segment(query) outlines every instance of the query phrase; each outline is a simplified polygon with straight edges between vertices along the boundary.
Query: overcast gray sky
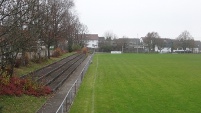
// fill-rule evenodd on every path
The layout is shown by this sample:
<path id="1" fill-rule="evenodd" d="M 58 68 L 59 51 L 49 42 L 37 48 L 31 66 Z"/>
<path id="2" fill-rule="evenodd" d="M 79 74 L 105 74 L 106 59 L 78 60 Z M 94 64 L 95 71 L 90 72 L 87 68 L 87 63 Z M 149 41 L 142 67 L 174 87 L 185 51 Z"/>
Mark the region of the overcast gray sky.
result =
<path id="1" fill-rule="evenodd" d="M 176 38 L 185 30 L 189 31 L 192 36 L 193 36 L 195 40 L 201 40 L 201 0 L 75 0 L 76 8 L 78 14 L 81 22 L 87 25 L 90 33 L 97 34 L 102 37 L 106 31 L 111 31 L 115 34 L 120 38 L 126 36 L 132 38 L 136 38 L 138 33 L 138 38 L 145 36 L 149 32 L 155 31 L 159 33 L 162 38 Z"/>

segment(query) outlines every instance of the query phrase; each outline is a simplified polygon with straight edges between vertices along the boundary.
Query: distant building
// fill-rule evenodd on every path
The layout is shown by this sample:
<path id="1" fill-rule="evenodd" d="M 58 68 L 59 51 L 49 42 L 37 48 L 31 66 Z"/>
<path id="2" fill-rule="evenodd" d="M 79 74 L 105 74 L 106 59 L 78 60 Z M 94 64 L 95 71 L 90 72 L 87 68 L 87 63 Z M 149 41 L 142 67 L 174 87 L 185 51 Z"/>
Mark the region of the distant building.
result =
<path id="1" fill-rule="evenodd" d="M 144 50 L 143 51 L 144 47 L 143 44 L 140 40 L 139 38 L 118 38 L 120 39 L 115 39 L 111 41 L 111 44 L 113 48 L 113 50 L 117 51 L 121 51 L 129 53 L 132 52 L 143 52 Z"/>
<path id="2" fill-rule="evenodd" d="M 98 39 L 99 43 L 104 42 L 105 41 L 105 37 L 99 37 Z"/>
<path id="3" fill-rule="evenodd" d="M 85 34 L 83 38 L 83 42 L 84 42 L 86 47 L 94 49 L 92 48 L 98 48 L 98 43 L 99 39 L 98 34 Z"/>
<path id="4" fill-rule="evenodd" d="M 201 41 L 195 41 L 195 47 L 193 49 L 193 53 L 201 53 Z"/>
<path id="5" fill-rule="evenodd" d="M 170 52 L 179 53 L 201 53 L 201 41 L 195 41 L 191 43 L 190 47 L 191 48 L 187 47 L 184 49 L 182 45 L 182 42 L 178 41 L 180 40 L 165 38 L 160 38 L 160 44 L 159 42 L 155 43 L 153 52 L 166 53 L 172 53 Z M 145 52 L 149 52 L 148 47 L 144 46 L 144 50 Z M 143 36 L 142 39 L 144 38 Z M 142 44 L 145 45 L 147 44 Z"/>
<path id="6" fill-rule="evenodd" d="M 173 43 L 172 39 L 166 38 L 161 38 L 161 42 L 160 46 L 158 45 L 155 46 L 155 52 L 166 53 L 171 53 L 172 49 L 171 51 L 173 44 Z"/>

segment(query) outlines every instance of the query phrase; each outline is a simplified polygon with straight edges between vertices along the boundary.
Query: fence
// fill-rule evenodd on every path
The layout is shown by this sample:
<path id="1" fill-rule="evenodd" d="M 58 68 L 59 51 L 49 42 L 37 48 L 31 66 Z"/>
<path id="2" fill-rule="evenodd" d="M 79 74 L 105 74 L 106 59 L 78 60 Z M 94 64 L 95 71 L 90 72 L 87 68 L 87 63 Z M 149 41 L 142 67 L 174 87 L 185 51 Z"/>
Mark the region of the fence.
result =
<path id="1" fill-rule="evenodd" d="M 66 95 L 64 99 L 59 107 L 56 112 L 57 113 L 65 113 L 63 112 L 67 113 L 69 111 L 72 104 L 75 96 L 78 90 L 78 88 L 79 88 L 83 78 L 92 60 L 94 54 L 92 54 L 89 59 L 89 60 L 86 64 L 82 70 L 80 74 L 70 89 Z"/>

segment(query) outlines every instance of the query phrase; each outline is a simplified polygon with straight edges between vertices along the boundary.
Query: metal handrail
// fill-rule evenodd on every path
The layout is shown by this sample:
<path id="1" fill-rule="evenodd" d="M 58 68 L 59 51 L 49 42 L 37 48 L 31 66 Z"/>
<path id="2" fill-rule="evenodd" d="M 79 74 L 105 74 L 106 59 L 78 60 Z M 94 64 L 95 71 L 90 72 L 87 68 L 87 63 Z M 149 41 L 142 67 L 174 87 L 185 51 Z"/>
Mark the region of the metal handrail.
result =
<path id="1" fill-rule="evenodd" d="M 69 107 L 70 107 L 73 101 L 71 100 L 73 99 L 75 95 L 72 97 L 72 91 L 75 86 L 75 90 L 74 94 L 78 93 L 77 92 L 77 88 L 78 89 L 77 85 L 79 79 L 81 80 L 80 84 L 78 84 L 79 86 L 81 84 L 82 80 L 83 77 L 86 70 L 88 69 L 89 65 L 90 64 L 94 54 L 92 54 L 89 59 L 89 60 L 80 73 L 78 77 L 69 90 L 66 95 L 59 107 L 56 112 L 57 113 L 61 110 L 61 113 L 65 112 L 64 111 L 64 107 L 66 107 L 66 112 L 68 112 L 69 111 L 68 106 L 67 104 L 68 104 L 67 100 L 69 95 L 71 96 L 70 99 L 70 104 L 69 102 L 70 106 Z M 66 104 L 66 106 L 63 105 Z"/>

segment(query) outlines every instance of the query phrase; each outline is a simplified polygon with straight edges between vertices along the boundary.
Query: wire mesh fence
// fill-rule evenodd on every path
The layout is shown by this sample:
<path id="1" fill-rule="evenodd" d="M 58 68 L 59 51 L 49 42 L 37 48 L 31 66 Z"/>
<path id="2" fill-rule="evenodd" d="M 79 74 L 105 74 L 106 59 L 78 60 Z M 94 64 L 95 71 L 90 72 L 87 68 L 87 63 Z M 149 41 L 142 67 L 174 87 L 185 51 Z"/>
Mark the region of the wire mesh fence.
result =
<path id="1" fill-rule="evenodd" d="M 64 99 L 59 107 L 56 112 L 57 113 L 67 113 L 69 111 L 72 104 L 75 96 L 82 82 L 84 76 L 89 66 L 92 61 L 93 55 L 95 54 L 92 54 L 89 59 L 85 66 L 84 67 L 76 80 L 66 95 Z"/>

